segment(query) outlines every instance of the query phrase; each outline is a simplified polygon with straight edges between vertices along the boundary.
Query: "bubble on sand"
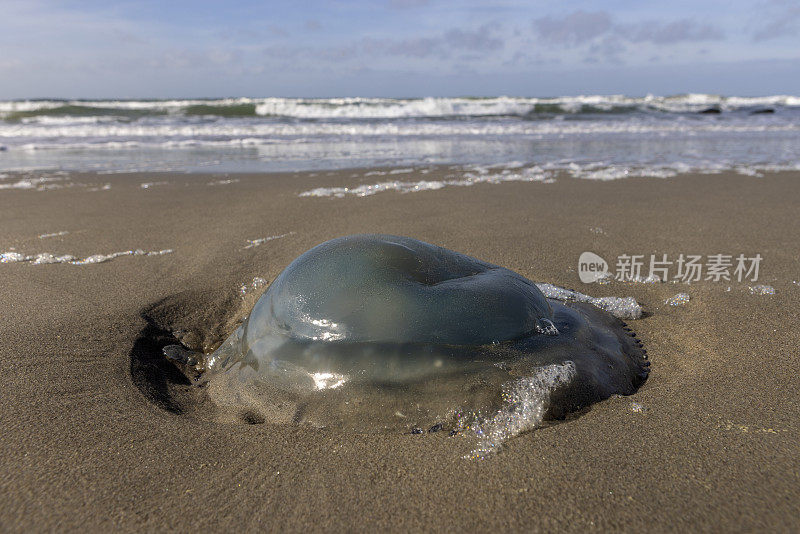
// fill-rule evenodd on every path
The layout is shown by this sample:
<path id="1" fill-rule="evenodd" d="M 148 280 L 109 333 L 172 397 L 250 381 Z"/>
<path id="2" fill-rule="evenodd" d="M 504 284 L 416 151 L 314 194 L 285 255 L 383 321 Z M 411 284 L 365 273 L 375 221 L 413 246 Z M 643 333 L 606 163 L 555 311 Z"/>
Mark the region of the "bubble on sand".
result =
<path id="1" fill-rule="evenodd" d="M 750 294 L 757 295 L 774 295 L 776 292 L 773 287 L 768 285 L 758 284 L 759 285 L 750 286 L 749 289 Z"/>
<path id="2" fill-rule="evenodd" d="M 642 403 L 634 401 L 631 401 L 630 406 L 631 412 L 636 413 L 644 413 L 647 409 Z"/>
<path id="3" fill-rule="evenodd" d="M 241 296 L 244 297 L 249 294 L 258 291 L 270 282 L 264 278 L 260 277 L 254 277 L 252 281 L 248 284 L 241 284 L 239 291 Z"/>
<path id="4" fill-rule="evenodd" d="M 665 303 L 670 306 L 677 307 L 683 306 L 687 304 L 690 300 L 690 294 L 681 292 L 667 299 L 666 299 Z"/>
<path id="5" fill-rule="evenodd" d="M 646 275 L 648 276 L 643 276 L 639 275 L 631 277 L 626 277 L 624 281 L 635 283 L 646 284 L 656 284 L 662 282 L 661 278 L 657 275 L 653 274 Z"/>
<path id="6" fill-rule="evenodd" d="M 168 181 L 156 181 L 152 182 L 149 182 L 141 183 L 140 186 L 141 189 L 151 189 L 156 186 L 165 185 L 169 183 Z"/>
<path id="7" fill-rule="evenodd" d="M 27 256 L 18 252 L 8 251 L 9 252 L 0 253 L 0 263 L 13 263 L 26 261 Z"/>

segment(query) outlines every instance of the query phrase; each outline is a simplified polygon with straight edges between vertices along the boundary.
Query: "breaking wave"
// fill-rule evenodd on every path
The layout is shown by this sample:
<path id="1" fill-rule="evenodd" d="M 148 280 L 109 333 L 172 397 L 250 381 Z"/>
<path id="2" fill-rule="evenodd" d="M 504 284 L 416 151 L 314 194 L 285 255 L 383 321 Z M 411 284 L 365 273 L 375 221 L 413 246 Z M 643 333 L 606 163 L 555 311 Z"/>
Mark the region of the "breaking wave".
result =
<path id="1" fill-rule="evenodd" d="M 175 100 L 25 100 L 0 102 L 0 119 L 13 120 L 50 116 L 102 116 L 135 117 L 159 115 L 199 115 L 229 117 L 277 117 L 307 119 L 376 119 L 513 116 L 526 117 L 537 115 L 645 112 L 643 113 L 691 113 L 709 110 L 730 111 L 762 111 L 800 107 L 800 97 L 789 95 L 754 97 L 724 96 L 705 94 L 685 94 L 687 95 L 630 97 L 621 95 L 590 95 L 543 98 L 524 97 L 391 99 L 387 98 L 340 98 L 318 99 L 278 98 L 242 98 Z"/>

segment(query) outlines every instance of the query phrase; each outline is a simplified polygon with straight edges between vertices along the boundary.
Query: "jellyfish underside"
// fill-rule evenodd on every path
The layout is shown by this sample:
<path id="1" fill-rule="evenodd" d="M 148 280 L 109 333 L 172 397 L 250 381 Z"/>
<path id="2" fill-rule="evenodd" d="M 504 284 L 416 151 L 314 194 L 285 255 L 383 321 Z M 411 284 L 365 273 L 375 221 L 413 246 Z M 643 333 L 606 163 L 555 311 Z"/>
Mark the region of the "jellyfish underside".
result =
<path id="1" fill-rule="evenodd" d="M 604 311 L 583 303 L 565 303 L 545 298 L 533 282 L 512 271 L 455 252 L 406 237 L 379 235 L 355 235 L 328 241 L 299 256 L 273 282 L 238 329 L 211 355 L 192 354 L 174 345 L 164 350 L 197 384 L 204 384 L 222 419 L 236 417 L 359 430 L 462 427 L 490 415 L 509 402 L 504 396 L 506 385 L 548 366 L 569 365 L 574 372 L 547 396 L 547 416 L 557 418 L 614 394 L 632 394 L 646 378 L 648 367 L 643 348 L 623 323 Z"/>

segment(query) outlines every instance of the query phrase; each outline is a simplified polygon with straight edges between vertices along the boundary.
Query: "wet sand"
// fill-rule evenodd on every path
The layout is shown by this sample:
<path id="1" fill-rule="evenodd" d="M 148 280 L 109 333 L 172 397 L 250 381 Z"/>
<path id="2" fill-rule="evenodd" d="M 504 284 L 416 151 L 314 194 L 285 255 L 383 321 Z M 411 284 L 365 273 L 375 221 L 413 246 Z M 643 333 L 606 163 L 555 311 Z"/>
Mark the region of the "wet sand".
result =
<path id="1" fill-rule="evenodd" d="M 51 191 L 0 189 L 0 252 L 71 254 L 78 257 L 128 250 L 175 250 L 163 256 L 126 256 L 96 265 L 0 263 L 0 376 L 2 381 L 0 419 L 0 530 L 247 530 L 495 529 L 637 531 L 643 530 L 796 531 L 800 526 L 800 379 L 796 373 L 800 322 L 800 173 L 782 173 L 759 178 L 728 174 L 599 182 L 562 178 L 553 183 L 487 184 L 405 194 L 387 192 L 364 198 L 299 198 L 298 193 L 316 187 L 379 182 L 365 170 L 315 174 L 239 175 L 238 182 L 210 186 L 225 176 L 172 174 L 116 175 L 76 174 L 54 183 L 79 185 Z M 258 276 L 271 280 L 296 256 L 326 239 L 359 232 L 404 234 L 514 269 L 533 280 L 577 289 L 595 296 L 634 296 L 647 310 L 646 318 L 629 322 L 646 345 L 652 364 L 651 377 L 634 396 L 608 399 L 565 421 L 532 431 L 507 442 L 499 454 L 481 462 L 462 459 L 475 443 L 467 436 L 353 433 L 271 424 L 221 424 L 174 409 L 164 384 L 178 375 L 156 357 L 159 328 L 182 329 L 198 344 L 213 345 L 228 333 L 244 309 L 238 288 Z M 760 283 L 775 287 L 775 295 L 751 295 L 745 282 L 581 284 L 576 273 L 578 255 L 588 249 L 612 262 L 620 254 L 762 254 Z M 663 302 L 680 291 L 692 297 L 684 307 L 669 307 Z M 248 240 L 290 234 L 247 249 Z M 39 235 L 64 231 L 68 234 L 40 239 Z M 145 182 L 167 182 L 143 190 Z"/>

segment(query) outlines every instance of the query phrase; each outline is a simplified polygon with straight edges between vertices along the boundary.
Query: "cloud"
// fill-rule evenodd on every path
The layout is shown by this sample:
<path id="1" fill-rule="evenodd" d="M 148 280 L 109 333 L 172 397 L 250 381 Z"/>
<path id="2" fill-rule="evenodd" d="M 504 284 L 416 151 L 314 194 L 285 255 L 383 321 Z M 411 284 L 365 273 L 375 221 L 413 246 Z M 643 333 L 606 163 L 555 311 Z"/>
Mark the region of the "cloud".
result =
<path id="1" fill-rule="evenodd" d="M 585 63 L 599 63 L 601 58 L 608 62 L 617 63 L 623 63 L 621 55 L 627 48 L 617 39 L 610 35 L 590 45 L 588 52 L 590 55 L 583 59 Z"/>
<path id="2" fill-rule="evenodd" d="M 446 56 L 445 51 L 442 47 L 442 39 L 438 37 L 423 37 L 419 38 L 414 38 L 397 40 L 387 39 L 366 39 L 362 41 L 363 47 L 367 52 L 374 54 L 380 54 L 396 56 L 422 58 L 434 56 Z"/>
<path id="3" fill-rule="evenodd" d="M 178 70 L 229 67 L 241 64 L 243 57 L 242 50 L 216 47 L 200 50 L 180 48 L 166 50 L 148 59 L 146 64 L 152 68 L 162 70 Z"/>
<path id="4" fill-rule="evenodd" d="M 451 29 L 444 34 L 443 41 L 446 45 L 454 49 L 467 50 L 479 52 L 492 51 L 502 49 L 504 45 L 504 41 L 492 35 L 492 27 L 489 25 L 485 25 L 475 30 Z"/>
<path id="5" fill-rule="evenodd" d="M 415 58 L 429 58 L 433 57 L 444 58 L 450 57 L 453 53 L 472 52 L 481 55 L 503 49 L 506 43 L 495 35 L 497 27 L 490 24 L 486 24 L 476 29 L 464 29 L 454 28 L 437 35 L 399 39 L 393 38 L 366 38 L 361 40 L 360 47 L 364 52 L 370 55 L 382 55 Z"/>
<path id="6" fill-rule="evenodd" d="M 623 55 L 631 44 L 646 43 L 657 45 L 666 45 L 684 42 L 693 42 L 723 39 L 724 34 L 720 29 L 710 24 L 701 24 L 687 18 L 670 21 L 645 20 L 634 24 L 621 24 L 616 22 L 609 13 L 602 11 L 591 12 L 579 10 L 560 17 L 547 16 L 534 19 L 532 23 L 534 31 L 540 39 L 541 44 L 553 46 L 570 47 L 584 52 L 583 63 L 599 63 L 603 61 L 622 64 Z"/>
<path id="7" fill-rule="evenodd" d="M 753 40 L 757 42 L 774 39 L 786 36 L 796 36 L 800 34 L 800 6 L 793 3 L 779 0 L 774 0 L 767 9 L 771 14 L 769 21 L 756 30 L 753 35 Z"/>
<path id="8" fill-rule="evenodd" d="M 610 31 L 613 27 L 611 17 L 605 12 L 600 11 L 594 12 L 576 11 L 563 17 L 555 18 L 550 16 L 534 19 L 533 25 L 538 35 L 549 42 L 562 44 L 575 45 L 582 44 Z"/>
<path id="9" fill-rule="evenodd" d="M 609 37 L 616 37 L 621 40 L 633 42 L 651 42 L 657 44 L 670 44 L 691 41 L 716 40 L 724 37 L 724 33 L 719 29 L 709 24 L 700 24 L 686 18 L 667 22 L 648 20 L 633 24 L 617 24 L 608 13 L 601 11 L 594 12 L 576 11 L 563 17 L 558 18 L 550 16 L 534 19 L 532 23 L 537 35 L 547 42 L 575 46 L 598 40 L 608 41 Z"/>
<path id="10" fill-rule="evenodd" d="M 389 0 L 388 5 L 393 8 L 402 9 L 413 8 L 425 6 L 429 4 L 429 0 Z"/>
<path id="11" fill-rule="evenodd" d="M 656 21 L 646 21 L 635 26 L 622 26 L 618 28 L 626 33 L 626 38 L 633 42 L 651 42 L 657 44 L 671 44 L 681 42 L 688 42 L 723 39 L 724 34 L 720 29 L 708 24 L 699 24 L 689 19 L 681 19 L 675 21 L 664 23 Z"/>
<path id="12" fill-rule="evenodd" d="M 400 57 L 412 59 L 446 59 L 454 56 L 463 57 L 464 52 L 476 57 L 484 57 L 505 47 L 505 41 L 497 36 L 499 25 L 485 24 L 475 29 L 452 28 L 437 34 L 406 38 L 366 37 L 331 46 L 321 47 L 310 45 L 269 45 L 261 48 L 262 55 L 272 59 L 291 60 L 303 59 L 310 61 L 321 59 L 325 61 L 344 62 L 360 59 L 386 57 L 384 58 Z"/>

